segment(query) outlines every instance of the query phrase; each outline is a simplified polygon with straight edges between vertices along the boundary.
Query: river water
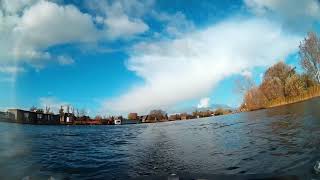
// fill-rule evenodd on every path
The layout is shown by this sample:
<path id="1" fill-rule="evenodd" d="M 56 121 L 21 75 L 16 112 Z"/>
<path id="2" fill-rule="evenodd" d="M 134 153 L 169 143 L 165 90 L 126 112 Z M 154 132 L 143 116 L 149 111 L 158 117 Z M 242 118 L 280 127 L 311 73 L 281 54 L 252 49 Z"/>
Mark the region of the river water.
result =
<path id="1" fill-rule="evenodd" d="M 192 120 L 160 123 L 113 126 L 43 126 L 0 123 L 0 179 L 20 179 L 28 177 L 32 179 L 47 179 L 51 176 L 57 179 L 109 179 L 116 178 L 123 179 L 148 176 L 157 176 L 188 173 L 195 174 L 234 174 L 238 175 L 259 174 L 271 174 L 280 175 L 284 174 L 297 175 L 304 177 L 314 176 L 312 169 L 316 160 L 320 160 L 320 98 L 304 102 L 265 110 Z"/>

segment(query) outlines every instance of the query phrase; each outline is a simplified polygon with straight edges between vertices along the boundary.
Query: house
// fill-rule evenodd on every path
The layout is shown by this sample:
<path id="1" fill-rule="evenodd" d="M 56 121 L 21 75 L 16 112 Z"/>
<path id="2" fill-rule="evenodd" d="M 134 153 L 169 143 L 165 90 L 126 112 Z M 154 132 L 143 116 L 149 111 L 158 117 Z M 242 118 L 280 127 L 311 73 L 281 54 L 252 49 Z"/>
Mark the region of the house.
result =
<path id="1" fill-rule="evenodd" d="M 143 115 L 145 116 L 140 116 L 140 118 L 139 118 L 142 123 L 146 123 L 148 118 L 148 115 Z"/>
<path id="2" fill-rule="evenodd" d="M 182 113 L 181 115 L 180 113 L 181 120 L 185 120 L 192 119 L 195 117 L 191 115 L 186 113 Z"/>
<path id="3" fill-rule="evenodd" d="M 179 114 L 172 114 L 174 115 L 170 115 L 168 119 L 170 121 L 171 121 L 181 120 L 181 118 Z"/>
<path id="4" fill-rule="evenodd" d="M 131 120 L 138 120 L 138 114 L 136 113 L 129 113 L 128 115 L 128 119 Z"/>
<path id="5" fill-rule="evenodd" d="M 9 113 L 11 114 L 10 122 L 20 123 L 33 124 L 59 124 L 59 115 L 55 115 L 50 113 L 39 112 L 35 111 L 29 111 L 18 109 L 9 109 L 8 112 Z"/>
<path id="6" fill-rule="evenodd" d="M 60 113 L 60 123 L 63 124 L 73 124 L 73 123 L 76 119 L 75 115 L 72 113 Z"/>
<path id="7" fill-rule="evenodd" d="M 0 112 L 0 121 L 5 122 L 7 122 L 11 120 L 12 119 L 14 119 L 14 117 L 12 113 L 6 112 Z"/>

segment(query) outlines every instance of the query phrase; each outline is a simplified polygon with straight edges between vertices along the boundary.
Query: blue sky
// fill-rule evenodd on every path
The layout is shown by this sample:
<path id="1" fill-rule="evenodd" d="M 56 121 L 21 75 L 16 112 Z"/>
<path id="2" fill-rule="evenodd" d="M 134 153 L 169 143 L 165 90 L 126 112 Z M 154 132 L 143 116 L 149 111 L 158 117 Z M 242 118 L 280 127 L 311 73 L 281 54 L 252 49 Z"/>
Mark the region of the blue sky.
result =
<path id="1" fill-rule="evenodd" d="M 241 95 L 234 93 L 234 80 L 242 76 L 250 76 L 258 84 L 265 69 L 281 59 L 294 66 L 298 66 L 298 45 L 309 30 L 317 31 L 317 23 L 320 17 L 320 6 L 317 0 L 294 1 L 286 0 L 281 1 L 265 0 L 230 0 L 226 1 L 214 0 L 191 1 L 177 0 L 164 1 L 156 0 L 93 0 L 87 1 L 47 0 L 5 0 L 0 2 L 0 77 L 0 108 L 4 109 L 13 107 L 28 108 L 34 105 L 39 107 L 50 106 L 55 112 L 62 105 L 69 104 L 80 109 L 86 109 L 89 115 L 125 114 L 131 112 L 146 113 L 151 110 L 160 108 L 172 113 L 191 107 L 205 107 L 211 104 L 225 104 L 236 108 L 241 102 Z"/>

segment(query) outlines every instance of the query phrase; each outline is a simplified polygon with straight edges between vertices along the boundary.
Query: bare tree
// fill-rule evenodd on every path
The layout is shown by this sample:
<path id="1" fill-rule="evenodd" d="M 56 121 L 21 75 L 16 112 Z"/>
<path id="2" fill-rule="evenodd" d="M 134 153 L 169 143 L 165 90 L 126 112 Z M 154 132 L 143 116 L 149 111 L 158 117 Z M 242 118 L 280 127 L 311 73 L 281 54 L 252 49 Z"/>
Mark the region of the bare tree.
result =
<path id="1" fill-rule="evenodd" d="M 243 76 L 239 77 L 239 78 L 235 80 L 235 85 L 234 90 L 235 92 L 240 94 L 242 95 L 246 93 L 248 91 L 255 86 L 255 84 L 251 77 Z"/>
<path id="2" fill-rule="evenodd" d="M 268 79 L 265 79 L 260 86 L 260 88 L 262 92 L 269 101 L 280 97 L 284 97 L 285 95 L 284 85 L 282 83 L 279 78 L 272 78 Z"/>
<path id="3" fill-rule="evenodd" d="M 36 112 L 37 111 L 37 107 L 36 106 L 32 106 L 30 109 L 31 112 Z"/>
<path id="4" fill-rule="evenodd" d="M 266 71 L 264 75 L 263 80 L 261 87 L 262 92 L 266 95 L 267 99 L 270 100 L 274 99 L 278 97 L 286 96 L 287 95 L 285 89 L 285 88 L 288 78 L 296 74 L 295 69 L 281 61 L 268 68 Z"/>
<path id="5" fill-rule="evenodd" d="M 245 95 L 244 100 L 242 107 L 245 109 L 250 110 L 254 110 L 258 109 L 265 108 L 267 101 L 267 99 L 264 94 L 259 87 L 254 87 L 248 91 Z"/>
<path id="6" fill-rule="evenodd" d="M 307 73 L 308 74 L 318 82 L 316 83 L 320 83 L 320 41 L 316 34 L 313 32 L 309 32 L 308 35 L 300 45 L 299 47 L 300 51 L 300 56 L 301 58 L 300 63 L 303 68 Z"/>
<path id="7" fill-rule="evenodd" d="M 306 82 L 300 77 L 302 76 L 295 74 L 297 75 L 294 75 L 289 78 L 288 79 L 285 87 L 286 95 L 290 97 L 291 96 L 297 96 L 304 92 L 306 86 Z"/>
<path id="8" fill-rule="evenodd" d="M 80 110 L 79 115 L 81 117 L 82 117 L 86 116 L 87 112 L 86 113 L 86 108 L 85 110 L 84 108 Z"/>
<path id="9" fill-rule="evenodd" d="M 286 64 L 282 61 L 281 61 L 268 68 L 265 73 L 263 80 L 268 80 L 277 78 L 278 79 L 281 81 L 282 85 L 285 85 L 286 81 L 286 80 L 290 75 L 295 74 L 295 68 L 293 68 L 290 66 Z"/>
<path id="10" fill-rule="evenodd" d="M 168 119 L 167 116 L 166 112 L 162 110 L 158 109 L 159 110 L 151 110 L 148 117 L 149 118 L 151 119 L 162 120 Z"/>

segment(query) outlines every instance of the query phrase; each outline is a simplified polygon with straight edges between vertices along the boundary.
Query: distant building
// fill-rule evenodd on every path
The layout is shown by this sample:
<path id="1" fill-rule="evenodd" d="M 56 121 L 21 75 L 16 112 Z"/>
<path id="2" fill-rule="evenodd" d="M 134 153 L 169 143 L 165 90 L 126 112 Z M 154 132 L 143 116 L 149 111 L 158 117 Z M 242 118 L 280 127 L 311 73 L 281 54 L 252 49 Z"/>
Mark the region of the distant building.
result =
<path id="1" fill-rule="evenodd" d="M 51 113 L 37 112 L 29 111 L 18 109 L 9 109 L 8 111 L 11 115 L 10 122 L 20 123 L 33 124 L 59 124 L 59 115 L 49 114 Z"/>
<path id="2" fill-rule="evenodd" d="M 72 124 L 76 119 L 75 115 L 72 113 L 61 113 L 60 116 L 60 123 L 63 124 Z"/>
<path id="3" fill-rule="evenodd" d="M 175 115 L 170 115 L 168 119 L 170 120 L 168 121 L 172 121 L 181 120 L 181 118 L 179 114 L 173 114 Z"/>
<path id="4" fill-rule="evenodd" d="M 140 118 L 138 119 L 140 119 L 142 123 L 146 123 L 148 118 L 148 115 L 143 115 L 145 116 L 140 116 Z"/>
<path id="5" fill-rule="evenodd" d="M 195 119 L 194 118 L 196 117 L 190 114 L 184 113 L 182 113 L 181 115 L 180 113 L 181 120 Z"/>
<path id="6" fill-rule="evenodd" d="M 138 114 L 136 113 L 129 113 L 128 115 L 128 119 L 131 120 L 138 120 Z"/>
<path id="7" fill-rule="evenodd" d="M 11 120 L 12 119 L 14 119 L 14 115 L 12 113 L 6 112 L 0 112 L 0 121 L 4 121 L 7 122 Z"/>

